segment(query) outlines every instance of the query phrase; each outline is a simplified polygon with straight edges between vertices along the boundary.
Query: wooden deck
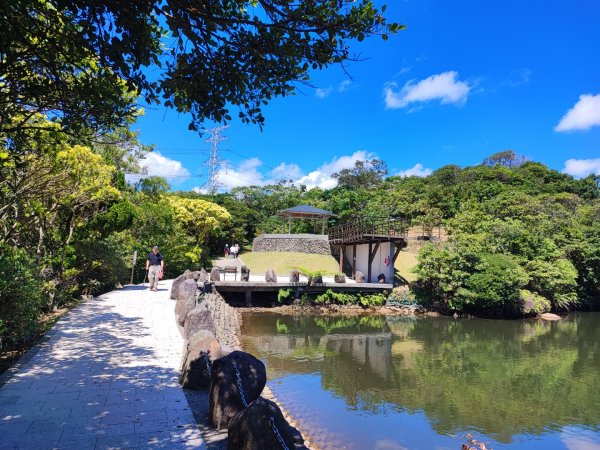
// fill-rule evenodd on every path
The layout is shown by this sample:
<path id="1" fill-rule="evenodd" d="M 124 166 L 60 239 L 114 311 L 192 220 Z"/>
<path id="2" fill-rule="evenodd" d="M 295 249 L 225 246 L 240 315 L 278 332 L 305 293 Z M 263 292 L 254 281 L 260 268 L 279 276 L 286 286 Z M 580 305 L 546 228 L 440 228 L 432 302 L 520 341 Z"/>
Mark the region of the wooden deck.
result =
<path id="1" fill-rule="evenodd" d="M 405 218 L 382 217 L 365 217 L 360 219 L 342 224 L 332 228 L 329 231 L 329 239 L 331 244 L 337 244 L 342 245 L 391 241 L 405 241 L 407 237 L 408 226 L 408 222 Z"/>

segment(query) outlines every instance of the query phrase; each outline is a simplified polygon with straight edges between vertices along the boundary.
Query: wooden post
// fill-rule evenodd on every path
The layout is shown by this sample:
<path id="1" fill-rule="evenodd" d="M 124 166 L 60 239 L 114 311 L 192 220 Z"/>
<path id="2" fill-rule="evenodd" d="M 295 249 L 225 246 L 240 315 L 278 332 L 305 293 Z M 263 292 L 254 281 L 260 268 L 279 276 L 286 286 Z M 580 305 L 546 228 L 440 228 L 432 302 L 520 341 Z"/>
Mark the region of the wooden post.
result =
<path id="1" fill-rule="evenodd" d="M 356 244 L 353 244 L 353 252 L 352 271 L 352 275 L 354 278 L 356 271 Z"/>
<path id="2" fill-rule="evenodd" d="M 340 245 L 340 253 L 339 260 L 340 272 L 344 273 L 343 272 L 343 265 L 344 251 L 344 247 L 341 243 Z"/>
<path id="3" fill-rule="evenodd" d="M 133 284 L 134 272 L 137 260 L 137 250 L 135 250 L 133 255 L 132 266 L 131 279 L 130 284 Z"/>
<path id="4" fill-rule="evenodd" d="M 368 267 L 367 282 L 369 283 L 371 282 L 372 262 L 372 242 L 369 242 L 368 249 Z"/>
<path id="5" fill-rule="evenodd" d="M 246 307 L 251 307 L 252 305 L 252 292 L 251 290 L 247 290 L 245 293 L 245 301 Z"/>

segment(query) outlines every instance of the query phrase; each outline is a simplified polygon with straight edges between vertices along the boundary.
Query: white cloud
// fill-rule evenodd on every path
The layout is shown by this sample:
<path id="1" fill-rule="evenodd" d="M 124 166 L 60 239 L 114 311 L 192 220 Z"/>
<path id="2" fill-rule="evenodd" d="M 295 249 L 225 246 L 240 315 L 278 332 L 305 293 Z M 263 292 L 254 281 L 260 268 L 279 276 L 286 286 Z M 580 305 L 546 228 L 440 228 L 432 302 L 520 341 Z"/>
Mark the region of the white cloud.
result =
<path id="1" fill-rule="evenodd" d="M 329 87 L 324 89 L 322 88 L 318 88 L 315 90 L 315 94 L 319 99 L 323 99 L 327 97 L 331 94 L 333 88 Z"/>
<path id="2" fill-rule="evenodd" d="M 330 86 L 326 88 L 315 88 L 315 96 L 320 99 L 323 99 L 329 96 L 335 92 L 340 93 L 344 93 L 350 90 L 352 86 L 352 80 L 345 79 L 336 86 Z"/>
<path id="3" fill-rule="evenodd" d="M 337 88 L 337 90 L 339 93 L 343 93 L 349 91 L 352 85 L 352 81 L 347 79 L 341 82 Z"/>
<path id="4" fill-rule="evenodd" d="M 578 101 L 562 118 L 559 123 L 555 128 L 555 131 L 559 132 L 577 130 L 586 130 L 594 126 L 600 126 L 600 94 L 597 95 L 585 94 L 580 96 Z"/>
<path id="5" fill-rule="evenodd" d="M 422 163 L 417 163 L 412 168 L 401 171 L 397 173 L 398 176 L 405 177 L 415 176 L 420 177 L 426 177 L 432 173 L 432 169 L 424 167 Z"/>
<path id="6" fill-rule="evenodd" d="M 403 108 L 412 103 L 439 100 L 443 104 L 449 103 L 464 104 L 470 91 L 473 87 L 466 82 L 457 80 L 458 73 L 455 71 L 450 71 L 437 74 L 415 83 L 415 80 L 410 80 L 399 91 L 397 82 L 387 82 L 384 87 L 384 96 L 386 109 L 394 109 Z"/>
<path id="7" fill-rule="evenodd" d="M 150 176 L 158 176 L 166 178 L 169 182 L 180 183 L 186 180 L 191 175 L 189 171 L 184 167 L 180 161 L 174 160 L 164 156 L 157 152 L 149 152 L 140 162 L 140 167 L 143 171 L 143 175 L 137 174 L 127 174 L 125 179 L 129 182 L 136 182 L 145 177 Z"/>
<path id="8" fill-rule="evenodd" d="M 569 174 L 577 178 L 585 177 L 591 174 L 600 174 L 600 157 L 595 159 L 570 159 L 566 161 L 563 169 L 563 173 Z"/>
<path id="9" fill-rule="evenodd" d="M 375 156 L 363 150 L 355 152 L 351 155 L 347 155 L 335 158 L 330 162 L 324 164 L 315 170 L 295 181 L 295 184 L 304 184 L 309 189 L 316 187 L 323 189 L 331 189 L 337 185 L 337 180 L 331 177 L 335 173 L 343 169 L 354 167 L 355 162 L 359 160 L 364 160 L 371 159 Z"/>
<path id="10" fill-rule="evenodd" d="M 227 191 L 235 187 L 254 185 L 261 185 L 266 184 L 262 174 L 258 169 L 262 164 L 261 160 L 255 157 L 243 161 L 235 168 L 227 167 L 220 170 L 218 176 L 219 181 Z"/>
<path id="11" fill-rule="evenodd" d="M 331 189 L 337 185 L 337 179 L 331 178 L 333 174 L 341 170 L 354 167 L 356 161 L 373 159 L 375 155 L 365 151 L 357 151 L 352 154 L 334 158 L 306 175 L 297 164 L 280 163 L 266 175 L 259 171 L 263 162 L 257 158 L 251 158 L 243 161 L 236 167 L 229 166 L 219 171 L 219 181 L 223 190 L 227 191 L 235 187 L 255 185 L 259 186 L 276 183 L 282 179 L 291 180 L 297 186 L 303 184 L 309 189 L 317 187 L 324 189 Z M 193 192 L 206 193 L 205 189 L 201 187 L 194 187 Z"/>
<path id="12" fill-rule="evenodd" d="M 270 175 L 275 179 L 291 179 L 293 180 L 302 177 L 302 172 L 300 168 L 297 164 L 287 164 L 282 162 L 276 167 L 271 171 Z"/>
<path id="13" fill-rule="evenodd" d="M 504 83 L 511 87 L 515 87 L 529 83 L 532 73 L 531 69 L 525 68 L 515 69 L 509 74 L 508 78 Z"/>

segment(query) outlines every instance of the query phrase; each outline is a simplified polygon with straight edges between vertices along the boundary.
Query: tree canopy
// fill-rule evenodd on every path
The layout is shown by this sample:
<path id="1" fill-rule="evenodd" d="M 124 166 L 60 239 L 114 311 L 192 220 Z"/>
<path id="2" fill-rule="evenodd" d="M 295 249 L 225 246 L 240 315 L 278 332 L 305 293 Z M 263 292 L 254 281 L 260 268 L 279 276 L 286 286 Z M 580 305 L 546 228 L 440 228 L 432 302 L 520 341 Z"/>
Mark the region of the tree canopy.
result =
<path id="1" fill-rule="evenodd" d="M 31 114 L 42 113 L 59 122 L 67 129 L 79 129 L 84 125 L 95 130 L 108 130 L 123 125 L 137 113 L 136 97 L 141 97 L 147 104 L 162 102 L 178 111 L 191 113 L 190 129 L 198 129 L 205 120 L 224 122 L 232 119 L 232 106 L 243 122 L 263 125 L 262 107 L 274 97 L 291 94 L 298 83 L 308 83 L 310 71 L 352 59 L 349 43 L 378 33 L 383 37 L 402 29 L 401 25 L 387 22 L 382 14 L 369 0 L 352 1 L 310 0 L 292 3 L 286 0 L 184 1 L 175 0 L 136 2 L 109 0 L 15 0 L 0 3 L 0 105 L 0 131 L 7 132 L 30 125 L 27 120 Z"/>

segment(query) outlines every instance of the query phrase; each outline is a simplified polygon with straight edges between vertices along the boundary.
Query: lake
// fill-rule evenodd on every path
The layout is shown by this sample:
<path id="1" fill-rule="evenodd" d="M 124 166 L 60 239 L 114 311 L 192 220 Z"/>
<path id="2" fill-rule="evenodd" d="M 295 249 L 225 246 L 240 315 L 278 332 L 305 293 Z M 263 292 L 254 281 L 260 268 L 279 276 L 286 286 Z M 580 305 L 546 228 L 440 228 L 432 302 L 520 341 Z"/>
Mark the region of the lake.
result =
<path id="1" fill-rule="evenodd" d="M 439 317 L 397 317 L 373 315 L 355 317 L 295 316 L 266 312 L 243 314 L 242 337 L 244 349 L 261 359 L 267 366 L 268 383 L 278 400 L 313 442 L 323 449 L 389 450 L 410 449 L 460 449 L 469 434 L 490 449 L 554 449 L 587 450 L 600 449 L 600 313 L 573 313 L 559 322 L 531 320 L 509 321 Z"/>

